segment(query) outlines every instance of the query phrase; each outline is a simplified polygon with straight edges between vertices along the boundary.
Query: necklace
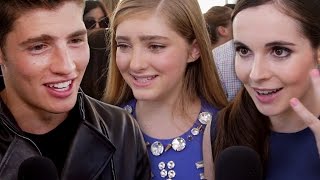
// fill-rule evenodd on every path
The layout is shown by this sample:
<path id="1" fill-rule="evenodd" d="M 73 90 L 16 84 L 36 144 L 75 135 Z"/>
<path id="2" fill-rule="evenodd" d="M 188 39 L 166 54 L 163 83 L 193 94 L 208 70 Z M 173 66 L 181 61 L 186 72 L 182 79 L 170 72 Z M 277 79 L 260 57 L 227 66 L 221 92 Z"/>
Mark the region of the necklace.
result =
<path id="1" fill-rule="evenodd" d="M 200 136 L 203 132 L 207 124 L 211 121 L 213 117 L 211 113 L 205 111 L 201 107 L 201 110 L 196 120 L 193 125 L 188 131 L 181 135 L 172 139 L 160 140 L 145 135 L 146 145 L 150 155 L 150 160 L 154 163 L 152 166 L 152 179 L 156 179 L 161 178 L 170 180 L 174 179 L 178 176 L 181 177 L 181 174 L 186 174 L 181 171 L 181 167 L 185 167 L 181 163 L 181 161 L 175 158 L 167 158 L 171 156 L 170 152 L 176 152 L 182 155 L 187 157 L 189 155 L 183 155 L 179 152 L 185 151 L 189 153 L 191 148 L 197 147 L 198 145 L 194 146 L 193 144 L 198 144 Z M 196 170 L 199 174 L 199 179 L 205 179 L 204 177 L 203 170 L 198 171 L 203 168 L 203 162 L 200 158 L 196 158 L 190 162 L 194 162 L 194 166 Z M 135 103 L 130 104 L 123 107 L 123 108 L 135 117 Z M 191 165 L 186 165 L 189 167 Z"/>
<path id="2" fill-rule="evenodd" d="M 165 146 L 159 141 L 156 141 L 152 143 L 148 142 L 146 142 L 147 147 L 150 148 L 151 153 L 155 156 L 159 156 L 165 152 L 172 148 L 175 151 L 179 152 L 183 150 L 184 150 L 187 145 L 187 141 L 182 137 L 176 137 L 170 143 Z M 191 141 L 195 135 L 196 136 L 199 135 L 200 132 L 203 132 L 205 126 L 212 120 L 212 116 L 211 113 L 207 112 L 200 112 L 198 116 L 198 120 L 200 123 L 197 127 L 193 127 L 190 131 L 190 133 L 187 138 L 189 142 L 190 141 Z M 131 114 L 132 114 L 133 110 L 133 107 L 129 105 L 126 105 L 124 108 L 125 110 Z"/>
<path id="3" fill-rule="evenodd" d="M 182 137 L 179 136 L 179 137 L 174 138 L 171 142 L 165 146 L 160 142 L 158 141 L 153 142 L 150 146 L 150 142 L 146 142 L 147 147 L 151 146 L 150 147 L 150 150 L 153 155 L 158 156 L 159 156 L 165 152 L 172 148 L 175 151 L 179 152 L 184 150 L 187 145 L 187 141 Z M 196 127 L 194 127 L 190 130 L 190 134 L 187 136 L 187 140 L 190 141 L 192 140 L 194 136 L 196 136 L 200 134 L 200 132 L 203 132 L 204 128 L 208 122 L 212 120 L 212 115 L 208 112 L 201 112 L 198 117 L 198 121 L 201 123 Z"/>

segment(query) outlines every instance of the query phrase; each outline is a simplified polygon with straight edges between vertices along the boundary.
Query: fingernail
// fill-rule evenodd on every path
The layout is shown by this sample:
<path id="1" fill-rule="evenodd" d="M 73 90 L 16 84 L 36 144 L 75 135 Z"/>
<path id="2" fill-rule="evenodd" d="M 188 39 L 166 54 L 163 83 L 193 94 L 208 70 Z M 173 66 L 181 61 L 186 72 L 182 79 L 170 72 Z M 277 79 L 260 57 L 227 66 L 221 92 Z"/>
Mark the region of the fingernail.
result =
<path id="1" fill-rule="evenodd" d="M 290 101 L 291 106 L 295 106 L 298 105 L 298 99 L 296 98 L 292 98 Z"/>

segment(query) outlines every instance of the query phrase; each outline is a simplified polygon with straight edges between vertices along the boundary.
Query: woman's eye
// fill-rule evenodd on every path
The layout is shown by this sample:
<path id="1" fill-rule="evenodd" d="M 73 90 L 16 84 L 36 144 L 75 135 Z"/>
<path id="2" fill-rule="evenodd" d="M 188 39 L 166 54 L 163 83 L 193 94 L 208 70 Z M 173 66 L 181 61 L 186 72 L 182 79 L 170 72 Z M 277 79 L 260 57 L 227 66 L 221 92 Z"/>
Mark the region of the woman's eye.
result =
<path id="1" fill-rule="evenodd" d="M 236 47 L 236 51 L 240 56 L 244 57 L 249 55 L 249 49 L 244 47 Z"/>
<path id="2" fill-rule="evenodd" d="M 290 56 L 291 52 L 293 51 L 289 49 L 284 47 L 273 47 L 272 52 L 273 55 L 280 58 L 284 58 Z"/>
<path id="3" fill-rule="evenodd" d="M 243 48 L 242 49 L 241 48 L 239 52 L 244 55 L 248 53 L 248 50 Z"/>

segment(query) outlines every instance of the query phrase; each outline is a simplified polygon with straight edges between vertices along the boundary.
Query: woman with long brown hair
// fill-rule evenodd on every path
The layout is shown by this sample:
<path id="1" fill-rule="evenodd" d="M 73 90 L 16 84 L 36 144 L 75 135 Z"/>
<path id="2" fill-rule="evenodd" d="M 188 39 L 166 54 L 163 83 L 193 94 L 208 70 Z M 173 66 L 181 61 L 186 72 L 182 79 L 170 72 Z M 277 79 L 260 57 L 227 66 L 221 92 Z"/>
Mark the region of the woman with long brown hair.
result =
<path id="1" fill-rule="evenodd" d="M 231 104 L 220 112 L 216 127 L 214 123 L 206 132 L 205 139 L 206 170 L 208 179 L 213 179 L 213 164 L 221 152 L 228 147 L 239 145 L 247 146 L 255 150 L 259 155 L 264 168 L 264 179 L 280 180 L 289 179 L 304 179 L 313 180 L 320 179 L 320 161 L 319 157 L 320 143 L 320 123 L 318 119 L 320 112 L 320 80 L 318 67 L 320 63 L 320 1 L 316 0 L 303 1 L 299 0 L 238 0 L 233 15 L 233 32 L 236 51 L 235 68 L 238 78 L 243 82 L 244 87 Z"/>

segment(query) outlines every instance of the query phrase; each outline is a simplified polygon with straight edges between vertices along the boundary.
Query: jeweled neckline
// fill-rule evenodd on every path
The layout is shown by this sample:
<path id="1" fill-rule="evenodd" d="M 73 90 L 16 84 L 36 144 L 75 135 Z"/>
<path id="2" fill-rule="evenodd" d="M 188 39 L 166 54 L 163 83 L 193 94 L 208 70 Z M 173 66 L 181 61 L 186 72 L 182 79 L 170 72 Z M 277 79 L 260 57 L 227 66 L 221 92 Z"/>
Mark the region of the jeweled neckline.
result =
<path id="1" fill-rule="evenodd" d="M 214 112 L 209 104 L 203 99 L 201 99 L 201 108 L 197 118 L 194 122 L 191 128 L 190 128 L 179 136 L 174 138 L 162 139 L 154 138 L 143 133 L 144 138 L 146 141 L 149 156 L 150 154 L 150 159 L 155 166 L 157 166 L 156 169 L 152 170 L 152 176 L 156 176 L 160 178 L 168 179 L 175 179 L 176 175 L 176 161 L 179 162 L 179 160 L 172 158 L 166 159 L 171 156 L 170 154 L 172 153 L 176 155 L 175 157 L 187 156 L 189 155 L 182 152 L 190 152 L 190 150 L 196 148 L 200 148 L 200 152 L 202 146 L 200 141 L 202 138 L 203 132 L 207 123 L 212 120 Z M 129 113 L 136 117 L 135 110 L 136 101 L 135 99 L 127 103 L 129 106 L 124 107 Z M 196 169 L 200 169 L 204 167 L 202 158 L 201 158 L 194 161 L 194 166 Z M 174 145 L 177 146 L 173 149 L 171 145 L 168 149 L 168 144 L 172 144 L 175 139 L 183 145 Z M 204 179 L 203 169 L 199 174 L 200 179 Z M 201 114 L 208 118 L 203 119 L 199 120 L 199 115 Z M 151 149 L 151 145 L 154 143 L 156 144 L 154 150 Z M 177 139 L 177 138 L 182 138 L 185 140 Z M 170 152 L 165 153 L 167 151 L 172 151 Z M 178 174 L 181 173 L 179 170 Z M 196 128 L 199 130 L 194 130 Z"/>
<path id="2" fill-rule="evenodd" d="M 181 135 L 173 138 L 165 139 L 160 139 L 151 137 L 144 133 L 143 134 L 144 137 L 146 142 L 147 147 L 151 152 L 154 156 L 159 156 L 170 149 L 172 149 L 175 151 L 179 152 L 184 150 L 187 145 L 188 142 L 191 142 L 194 137 L 200 135 L 198 134 L 203 133 L 205 127 L 212 119 L 212 114 L 209 112 L 203 111 L 202 105 L 196 121 L 194 122 L 193 126 Z M 135 117 L 136 117 L 134 109 L 135 109 L 135 104 L 131 105 L 128 105 L 124 106 L 125 111 L 126 110 Z"/>

